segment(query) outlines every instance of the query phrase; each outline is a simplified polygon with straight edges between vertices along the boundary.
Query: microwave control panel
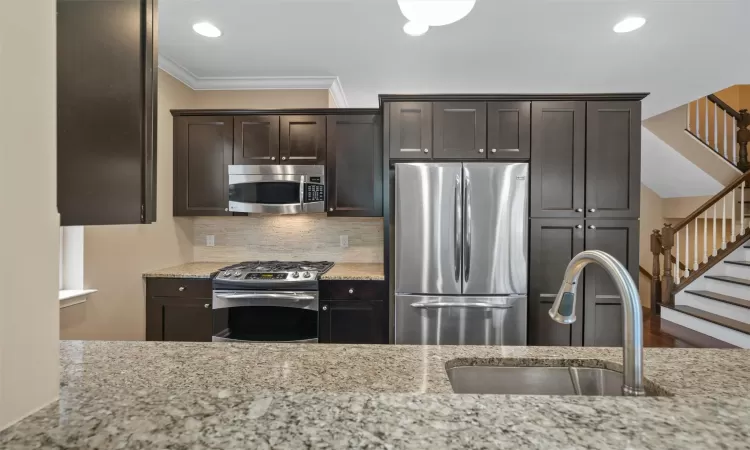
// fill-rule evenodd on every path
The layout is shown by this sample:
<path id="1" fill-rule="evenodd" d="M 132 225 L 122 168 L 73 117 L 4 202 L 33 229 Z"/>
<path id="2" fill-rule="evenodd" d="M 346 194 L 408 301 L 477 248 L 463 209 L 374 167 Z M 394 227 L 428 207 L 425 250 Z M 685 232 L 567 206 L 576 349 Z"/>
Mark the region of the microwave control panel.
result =
<path id="1" fill-rule="evenodd" d="M 305 197 L 304 199 L 305 203 L 316 202 L 321 202 L 325 201 L 324 185 L 320 184 L 305 184 Z"/>

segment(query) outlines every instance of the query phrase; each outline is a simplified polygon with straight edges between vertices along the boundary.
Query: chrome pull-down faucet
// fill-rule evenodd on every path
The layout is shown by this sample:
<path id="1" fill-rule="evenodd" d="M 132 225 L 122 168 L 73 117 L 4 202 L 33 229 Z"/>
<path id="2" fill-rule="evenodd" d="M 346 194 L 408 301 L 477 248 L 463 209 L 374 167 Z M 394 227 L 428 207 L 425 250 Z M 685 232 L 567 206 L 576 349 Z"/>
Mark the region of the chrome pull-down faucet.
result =
<path id="1" fill-rule="evenodd" d="M 623 343 L 623 382 L 622 391 L 625 396 L 642 396 L 646 394 L 643 385 L 643 325 L 642 314 L 638 290 L 632 278 L 625 267 L 611 255 L 601 251 L 592 250 L 579 253 L 571 260 L 566 269 L 562 285 L 549 312 L 550 317 L 557 322 L 564 324 L 571 324 L 575 322 L 576 286 L 579 277 L 585 267 L 591 263 L 595 263 L 602 267 L 613 280 L 620 295 L 623 309 L 624 330 Z"/>

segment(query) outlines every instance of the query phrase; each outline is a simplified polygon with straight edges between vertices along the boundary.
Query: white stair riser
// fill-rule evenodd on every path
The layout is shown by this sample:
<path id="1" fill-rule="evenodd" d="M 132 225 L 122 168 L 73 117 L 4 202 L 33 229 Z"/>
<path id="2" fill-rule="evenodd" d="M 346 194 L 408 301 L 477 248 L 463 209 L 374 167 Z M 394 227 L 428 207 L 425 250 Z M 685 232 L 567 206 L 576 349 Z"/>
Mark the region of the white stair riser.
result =
<path id="1" fill-rule="evenodd" d="M 738 284 L 722 281 L 710 279 L 705 279 L 706 283 L 706 290 L 714 292 L 747 300 L 750 300 L 750 287 Z M 695 290 L 691 287 L 688 287 L 689 290 Z"/>
<path id="2" fill-rule="evenodd" d="M 739 265 L 735 264 L 729 264 L 722 262 L 716 265 L 721 265 L 725 275 L 741 278 L 750 279 L 750 266 Z M 747 288 L 750 290 L 750 287 Z"/>
<path id="3" fill-rule="evenodd" d="M 688 293 L 685 296 L 676 296 L 675 303 L 678 305 L 690 306 L 708 312 L 750 324 L 750 309 L 722 302 Z"/>
<path id="4" fill-rule="evenodd" d="M 662 319 L 693 330 L 730 344 L 746 349 L 750 348 L 750 335 L 743 333 L 685 314 L 666 308 L 662 308 L 661 313 Z"/>

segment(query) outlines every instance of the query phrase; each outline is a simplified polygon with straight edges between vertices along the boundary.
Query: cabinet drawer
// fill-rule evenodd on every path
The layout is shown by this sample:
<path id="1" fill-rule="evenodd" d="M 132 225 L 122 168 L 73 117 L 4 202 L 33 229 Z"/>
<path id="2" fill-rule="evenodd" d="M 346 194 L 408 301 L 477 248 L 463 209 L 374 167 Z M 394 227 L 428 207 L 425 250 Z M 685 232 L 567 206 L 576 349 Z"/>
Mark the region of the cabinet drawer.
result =
<path id="1" fill-rule="evenodd" d="M 172 297 L 195 298 L 212 298 L 212 285 L 210 279 L 192 279 L 170 278 L 152 278 L 147 280 L 147 297 Z"/>
<path id="2" fill-rule="evenodd" d="M 378 280 L 374 281 L 370 280 L 324 280 L 320 282 L 320 296 L 321 300 L 383 300 L 387 298 L 387 286 L 385 281 Z"/>

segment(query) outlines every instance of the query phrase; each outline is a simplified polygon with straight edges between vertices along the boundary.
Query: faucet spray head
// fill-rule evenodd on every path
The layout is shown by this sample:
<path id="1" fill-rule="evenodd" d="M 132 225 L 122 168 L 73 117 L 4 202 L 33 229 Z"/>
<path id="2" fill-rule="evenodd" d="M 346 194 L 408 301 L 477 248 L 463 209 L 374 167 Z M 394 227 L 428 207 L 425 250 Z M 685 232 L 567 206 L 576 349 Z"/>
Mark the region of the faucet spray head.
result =
<path id="1" fill-rule="evenodd" d="M 561 287 L 549 312 L 549 316 L 558 323 L 565 324 L 571 324 L 576 321 L 575 308 L 576 301 L 575 284 L 565 281 Z"/>

